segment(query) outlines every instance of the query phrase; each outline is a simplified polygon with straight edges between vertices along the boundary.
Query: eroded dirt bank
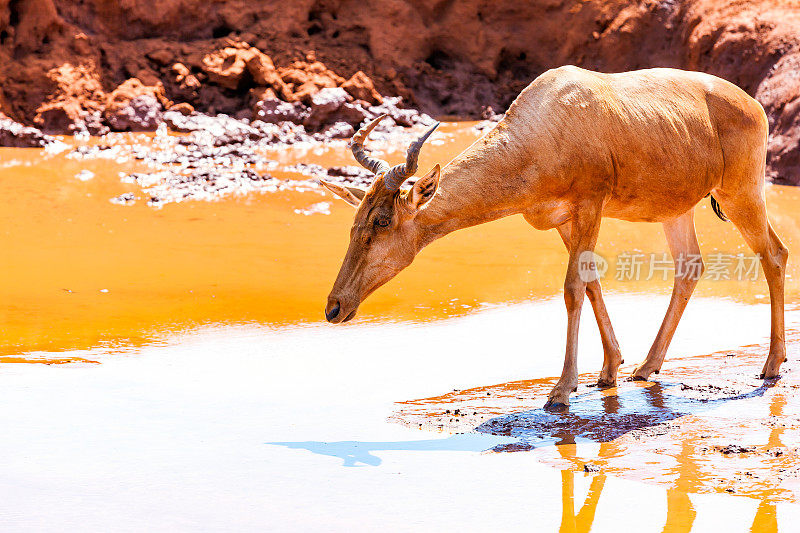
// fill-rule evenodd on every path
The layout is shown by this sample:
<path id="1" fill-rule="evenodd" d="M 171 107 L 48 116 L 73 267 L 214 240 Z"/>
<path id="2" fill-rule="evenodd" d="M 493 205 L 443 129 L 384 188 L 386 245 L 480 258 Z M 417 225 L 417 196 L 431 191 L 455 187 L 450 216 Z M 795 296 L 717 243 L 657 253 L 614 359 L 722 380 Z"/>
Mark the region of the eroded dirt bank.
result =
<path id="1" fill-rule="evenodd" d="M 469 1 L 455 2 L 301 0 L 297 2 L 265 2 L 177 0 L 156 3 L 47 0 L 0 0 L 0 111 L 21 122 L 56 133 L 79 127 L 91 131 L 155 129 L 163 110 L 176 105 L 179 112 L 225 113 L 245 118 L 289 119 L 315 131 L 342 121 L 352 124 L 365 116 L 359 108 L 383 103 L 383 95 L 404 97 L 406 104 L 436 115 L 477 116 L 485 105 L 501 112 L 522 88 L 545 69 L 569 63 L 610 72 L 653 66 L 671 66 L 708 71 L 735 82 L 762 101 L 772 124 L 768 172 L 775 181 L 800 184 L 800 84 L 797 77 L 800 13 L 797 2 L 696 0 L 635 2 L 618 0 L 508 2 Z M 340 89 L 339 117 L 299 117 L 314 107 L 312 98 L 322 89 Z"/>

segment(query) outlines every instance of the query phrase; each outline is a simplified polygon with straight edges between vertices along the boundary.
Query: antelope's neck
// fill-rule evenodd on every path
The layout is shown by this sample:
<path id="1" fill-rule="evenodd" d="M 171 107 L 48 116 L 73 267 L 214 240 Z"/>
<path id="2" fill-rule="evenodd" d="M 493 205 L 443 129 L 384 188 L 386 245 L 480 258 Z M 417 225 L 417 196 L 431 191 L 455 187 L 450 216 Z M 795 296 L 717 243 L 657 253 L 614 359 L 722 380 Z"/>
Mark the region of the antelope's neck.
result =
<path id="1" fill-rule="evenodd" d="M 504 191 L 508 190 L 501 182 L 507 174 L 506 164 L 502 156 L 503 150 L 497 151 L 492 133 L 477 142 L 442 169 L 439 186 L 435 195 L 417 216 L 420 232 L 420 248 L 454 231 L 487 222 L 519 212 L 519 209 Z"/>

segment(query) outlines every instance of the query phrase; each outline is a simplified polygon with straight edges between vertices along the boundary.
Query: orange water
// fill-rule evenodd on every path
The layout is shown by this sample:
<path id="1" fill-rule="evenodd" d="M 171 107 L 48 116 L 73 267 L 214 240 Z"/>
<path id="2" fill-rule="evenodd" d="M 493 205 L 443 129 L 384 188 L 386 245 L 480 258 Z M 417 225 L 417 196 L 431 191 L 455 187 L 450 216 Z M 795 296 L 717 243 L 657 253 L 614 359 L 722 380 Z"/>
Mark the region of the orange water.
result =
<path id="1" fill-rule="evenodd" d="M 39 149 L 0 149 L 1 170 L 0 249 L 3 253 L 0 281 L 0 355 L 22 356 L 38 351 L 54 351 L 110 345 L 120 348 L 158 339 L 166 333 L 208 324 L 260 323 L 277 326 L 322 320 L 324 302 L 347 244 L 352 208 L 326 194 L 289 192 L 253 195 L 210 202 L 186 202 L 152 209 L 140 201 L 130 207 L 111 204 L 108 199 L 130 190 L 140 194 L 136 186 L 121 183 L 117 173 L 132 166 L 105 160 L 76 161 L 60 155 L 44 159 Z M 447 236 L 422 252 L 413 265 L 364 303 L 357 320 L 434 320 L 468 313 L 486 304 L 501 304 L 559 295 L 567 256 L 555 231 L 537 232 L 516 216 Z M 597 251 L 608 258 L 622 251 L 666 252 L 661 226 L 605 220 Z M 772 186 L 768 190 L 770 213 L 779 234 L 790 245 L 800 241 L 797 213 L 800 190 Z M 748 252 L 732 225 L 721 223 L 704 204 L 699 210 L 698 225 L 703 251 Z M 746 302 L 767 301 L 764 281 L 702 281 L 696 294 L 732 298 Z M 450 159 L 477 138 L 469 126 L 449 124 L 443 130 L 451 135 L 445 143 L 427 146 L 421 161 L 422 169 Z M 347 151 L 341 148 L 328 150 L 287 149 L 275 155 L 284 163 L 352 164 Z M 658 276 L 649 281 L 604 281 L 607 292 L 669 292 L 671 283 Z M 293 211 L 323 201 L 332 202 L 331 215 L 299 215 Z M 791 260 L 787 290 L 790 303 L 800 292 L 796 262 Z M 73 177 L 84 168 L 97 175 L 86 183 Z M 392 162 L 402 156 L 402 147 L 388 155 Z M 278 177 L 302 177 L 276 172 Z"/>
<path id="2" fill-rule="evenodd" d="M 287 192 L 149 207 L 140 201 L 130 207 L 112 204 L 108 199 L 128 191 L 140 193 L 135 185 L 121 184 L 117 173 L 133 166 L 105 160 L 75 161 L 60 155 L 49 157 L 34 149 L 0 149 L 0 251 L 0 363 L 26 362 L 67 363 L 84 359 L 51 353 L 106 346 L 112 354 L 164 339 L 170 334 L 206 325 L 255 323 L 276 327 L 322 321 L 325 301 L 346 246 L 353 209 L 326 194 Z M 422 252 L 413 265 L 368 299 L 348 328 L 378 321 L 428 322 L 471 313 L 488 305 L 500 305 L 559 296 L 567 258 L 557 233 L 535 231 L 517 216 L 449 235 Z M 655 470 L 670 487 L 667 494 L 670 519 L 664 531 L 688 531 L 696 514 L 687 495 L 714 481 L 698 471 L 698 453 L 694 443 L 700 430 L 690 424 L 673 441 L 667 458 L 674 461 L 671 469 Z M 562 531 L 589 531 L 606 476 L 594 476 L 586 500 L 576 500 L 574 468 L 583 468 L 575 445 L 565 444 L 551 449 L 555 456 L 539 458 L 563 468 L 561 492 L 563 497 Z M 606 258 L 638 250 L 646 253 L 667 251 L 660 226 L 605 220 L 597 251 Z M 800 240 L 800 189 L 770 186 L 767 191 L 771 220 L 791 251 Z M 749 253 L 732 224 L 719 222 L 705 203 L 698 209 L 697 226 L 703 252 Z M 750 303 L 768 302 L 766 283 L 759 281 L 702 281 L 695 294 Z M 477 138 L 468 125 L 447 124 L 442 130 L 451 135 L 445 143 L 426 146 L 419 165 L 424 169 L 447 161 Z M 274 154 L 282 163 L 353 164 L 344 148 L 309 151 L 296 147 Z M 762 498 L 752 531 L 776 531 L 774 499 L 787 499 L 770 483 L 753 487 L 751 495 Z M 607 293 L 669 294 L 671 281 L 620 281 L 611 276 L 602 283 Z M 604 468 L 621 477 L 637 469 L 615 461 L 631 442 L 604 442 L 600 455 Z M 792 255 L 787 278 L 787 300 L 793 308 L 800 298 L 800 268 Z M 772 396 L 766 408 L 774 416 L 784 414 L 788 388 Z M 322 201 L 331 202 L 331 215 L 301 215 L 294 211 Z M 536 399 L 534 383 L 512 387 L 512 394 Z M 74 177 L 83 168 L 97 175 L 86 183 Z M 400 147 L 387 155 L 392 163 L 399 162 L 404 150 Z M 276 177 L 301 178 L 275 171 Z M 774 431 L 769 438 L 776 442 L 782 435 Z M 433 398 L 437 406 L 451 399 Z"/>

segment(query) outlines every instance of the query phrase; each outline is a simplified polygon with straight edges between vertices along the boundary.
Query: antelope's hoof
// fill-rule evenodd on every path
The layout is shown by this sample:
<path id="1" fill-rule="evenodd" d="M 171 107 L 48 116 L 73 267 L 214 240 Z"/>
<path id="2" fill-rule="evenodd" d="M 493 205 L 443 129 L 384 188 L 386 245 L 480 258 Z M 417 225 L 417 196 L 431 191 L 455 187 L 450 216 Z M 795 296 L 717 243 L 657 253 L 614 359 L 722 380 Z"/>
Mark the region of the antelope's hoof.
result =
<path id="1" fill-rule="evenodd" d="M 781 364 L 786 361 L 786 355 L 780 355 L 772 356 L 772 355 L 768 357 L 760 375 L 760 379 L 775 379 L 779 377 Z"/>
<path id="2" fill-rule="evenodd" d="M 616 378 L 599 378 L 596 384 L 597 387 L 601 389 L 606 389 L 615 387 L 617 385 Z"/>
<path id="3" fill-rule="evenodd" d="M 636 368 L 633 373 L 628 379 L 628 381 L 648 381 L 651 374 L 658 374 L 661 369 L 654 369 L 650 370 L 643 364 Z"/>
<path id="4" fill-rule="evenodd" d="M 548 395 L 548 399 L 545 408 L 549 410 L 560 410 L 565 408 L 570 404 L 569 397 L 571 393 L 577 390 L 577 383 L 558 381 Z"/>
<path id="5" fill-rule="evenodd" d="M 549 411 L 562 412 L 568 410 L 568 403 L 563 403 L 552 399 L 548 399 L 543 409 Z"/>

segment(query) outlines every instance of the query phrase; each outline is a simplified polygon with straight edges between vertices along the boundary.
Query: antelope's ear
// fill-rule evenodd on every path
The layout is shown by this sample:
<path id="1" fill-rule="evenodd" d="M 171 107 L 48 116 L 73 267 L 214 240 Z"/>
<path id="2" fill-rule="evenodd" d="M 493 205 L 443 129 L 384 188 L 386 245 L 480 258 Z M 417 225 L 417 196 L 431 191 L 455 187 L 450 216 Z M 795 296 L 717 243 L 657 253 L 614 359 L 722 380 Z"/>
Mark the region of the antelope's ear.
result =
<path id="1" fill-rule="evenodd" d="M 438 188 L 440 173 L 440 166 L 438 163 L 430 172 L 421 178 L 413 185 L 408 197 L 410 207 L 415 210 L 419 209 L 427 203 L 434 195 Z"/>
<path id="2" fill-rule="evenodd" d="M 346 187 L 331 183 L 323 180 L 319 180 L 320 183 L 334 194 L 352 206 L 356 208 L 359 206 L 361 201 L 365 195 L 367 191 L 353 187 Z"/>

